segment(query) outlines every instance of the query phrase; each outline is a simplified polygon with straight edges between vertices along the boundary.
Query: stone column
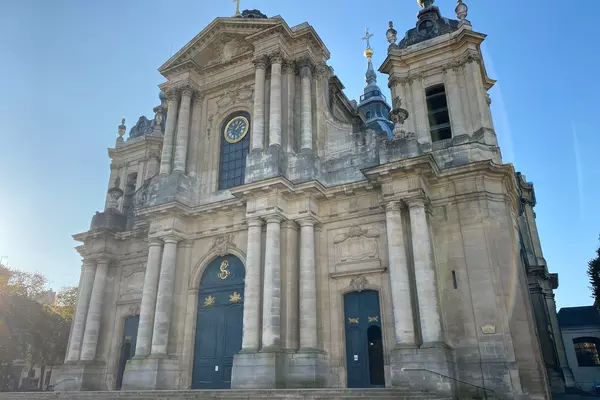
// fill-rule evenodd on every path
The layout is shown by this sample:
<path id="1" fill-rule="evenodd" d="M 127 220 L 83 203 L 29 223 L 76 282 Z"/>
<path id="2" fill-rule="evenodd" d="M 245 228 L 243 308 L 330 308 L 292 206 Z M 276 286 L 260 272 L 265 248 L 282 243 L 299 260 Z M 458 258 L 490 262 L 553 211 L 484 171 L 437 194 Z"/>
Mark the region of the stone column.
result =
<path id="1" fill-rule="evenodd" d="M 178 92 L 174 89 L 170 89 L 166 94 L 168 101 L 167 119 L 166 122 L 160 168 L 160 174 L 170 174 L 172 169 L 173 147 L 173 143 L 177 119 L 178 103 Z"/>
<path id="2" fill-rule="evenodd" d="M 406 201 L 409 207 L 415 274 L 416 287 L 420 320 L 421 332 L 423 344 L 428 344 L 439 343 L 443 341 L 439 303 L 437 289 L 437 280 L 433 257 L 425 205 L 425 199 L 421 198 L 414 198 Z"/>
<path id="3" fill-rule="evenodd" d="M 190 137 L 188 149 L 187 167 L 186 168 L 188 177 L 195 178 L 197 174 L 198 164 L 198 156 L 200 151 L 200 147 L 199 145 L 201 132 L 202 112 L 204 101 L 204 96 L 200 95 L 196 95 L 193 101 L 192 112 L 192 121 L 190 129 Z"/>
<path id="4" fill-rule="evenodd" d="M 269 142 L 269 146 L 276 145 L 281 146 L 282 110 L 281 94 L 282 84 L 282 59 L 281 54 L 275 53 L 270 56 L 271 66 L 271 78 L 270 97 Z"/>
<path id="5" fill-rule="evenodd" d="M 402 219 L 400 202 L 391 202 L 385 205 L 386 217 L 386 228 L 389 264 L 389 271 L 394 319 L 395 337 L 395 341 L 397 345 L 415 345 L 415 340 L 414 321 L 411 296 L 410 278 L 409 274 Z"/>
<path id="6" fill-rule="evenodd" d="M 265 58 L 263 57 L 254 60 L 255 70 L 254 105 L 252 123 L 252 141 L 251 146 L 252 150 L 262 150 L 264 147 L 264 133 L 265 93 L 265 84 L 266 62 Z"/>
<path id="7" fill-rule="evenodd" d="M 246 352 L 255 352 L 259 350 L 260 334 L 261 275 L 262 227 L 263 223 L 262 219 L 254 218 L 247 221 L 248 227 L 248 237 L 246 267 L 244 295 L 243 330 L 242 350 Z"/>
<path id="8" fill-rule="evenodd" d="M 175 237 L 167 237 L 163 239 L 164 245 L 158 288 L 158 292 L 154 320 L 151 351 L 152 356 L 166 356 L 169 336 L 170 324 L 170 317 L 172 309 L 174 280 L 177 254 L 177 244 L 179 239 Z"/>
<path id="9" fill-rule="evenodd" d="M 280 326 L 281 320 L 280 305 L 281 301 L 280 262 L 280 226 L 283 218 L 276 215 L 266 217 L 267 226 L 266 235 L 265 255 L 264 278 L 262 340 L 263 350 L 267 349 L 277 349 L 280 345 Z"/>
<path id="10" fill-rule="evenodd" d="M 465 118 L 461 98 L 460 88 L 458 82 L 458 67 L 448 66 L 444 71 L 444 76 L 446 92 L 446 96 L 448 105 L 452 131 L 452 136 L 463 135 L 468 133 L 465 124 Z"/>
<path id="11" fill-rule="evenodd" d="M 315 222 L 313 219 L 303 219 L 298 222 L 301 228 L 300 235 L 300 350 L 314 350 L 318 348 L 317 333 L 317 300 L 315 250 L 315 232 L 314 234 Z"/>
<path id="12" fill-rule="evenodd" d="M 413 103 L 416 133 L 417 139 L 419 143 L 431 143 L 431 138 L 429 130 L 429 126 L 425 93 L 422 80 L 422 76 L 421 75 L 411 78 L 412 94 L 412 101 Z"/>
<path id="13" fill-rule="evenodd" d="M 312 65 L 308 59 L 304 59 L 300 61 L 301 89 L 301 143 L 300 150 L 313 151 L 312 125 L 312 95 L 311 91 L 312 79 Z"/>
<path id="14" fill-rule="evenodd" d="M 92 361 L 95 359 L 100 329 L 102 313 L 102 305 L 104 298 L 104 290 L 108 269 L 109 260 L 105 259 L 98 259 L 97 263 L 92 292 L 90 298 L 90 302 L 83 339 L 83 343 L 80 360 L 85 361 Z"/>
<path id="15" fill-rule="evenodd" d="M 73 324 L 70 345 L 69 349 L 67 353 L 66 362 L 74 362 L 79 360 L 81 352 L 82 343 L 88 311 L 93 285 L 95 273 L 95 265 L 93 261 L 84 261 L 81 282 L 79 290 L 75 316 Z"/>
<path id="16" fill-rule="evenodd" d="M 173 172 L 185 173 L 186 171 L 187 153 L 188 147 L 190 120 L 190 116 L 191 100 L 195 90 L 188 86 L 182 89 L 181 102 L 178 118 L 178 124 L 176 146 L 174 168 Z"/>
<path id="17" fill-rule="evenodd" d="M 142 358 L 146 357 L 150 354 L 152 339 L 152 334 L 158 287 L 158 282 L 160 267 L 160 259 L 163 242 L 159 239 L 150 239 L 149 246 L 147 265 L 145 273 L 140 312 L 140 316 L 135 353 L 135 358 Z"/>
<path id="18" fill-rule="evenodd" d="M 285 79 L 285 96 L 286 94 L 284 113 L 285 141 L 285 150 L 288 152 L 292 152 L 297 148 L 297 144 L 295 143 L 294 130 L 294 108 L 295 86 L 295 70 L 296 66 L 294 62 L 286 59 L 283 64 L 283 72 Z"/>

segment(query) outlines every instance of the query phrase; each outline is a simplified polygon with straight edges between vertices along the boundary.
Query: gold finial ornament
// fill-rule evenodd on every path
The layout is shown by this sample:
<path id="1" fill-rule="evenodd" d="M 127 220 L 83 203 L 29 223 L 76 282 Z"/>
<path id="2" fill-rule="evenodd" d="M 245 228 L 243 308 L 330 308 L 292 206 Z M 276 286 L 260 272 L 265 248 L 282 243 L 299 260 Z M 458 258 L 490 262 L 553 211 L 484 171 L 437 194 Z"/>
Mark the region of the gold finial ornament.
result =
<path id="1" fill-rule="evenodd" d="M 370 38 L 374 36 L 375 35 L 369 32 L 369 28 L 366 28 L 366 33 L 365 37 L 361 38 L 362 40 L 366 40 L 366 48 L 364 52 L 365 57 L 370 60 L 371 60 L 372 56 L 373 56 L 374 52 L 370 45 Z"/>
<path id="2" fill-rule="evenodd" d="M 241 15 L 240 10 L 240 0 L 232 0 L 232 2 L 236 2 L 236 9 L 235 13 L 233 17 L 236 17 Z"/>

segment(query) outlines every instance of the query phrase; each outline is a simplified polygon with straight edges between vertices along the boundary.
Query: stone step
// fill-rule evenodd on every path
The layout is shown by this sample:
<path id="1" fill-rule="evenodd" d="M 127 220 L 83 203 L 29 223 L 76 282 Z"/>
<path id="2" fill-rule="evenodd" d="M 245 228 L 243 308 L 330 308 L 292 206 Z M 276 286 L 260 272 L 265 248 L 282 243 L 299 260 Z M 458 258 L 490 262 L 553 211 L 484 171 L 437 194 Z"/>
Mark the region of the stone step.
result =
<path id="1" fill-rule="evenodd" d="M 423 400 L 427 399 L 436 400 L 451 399 L 451 398 L 428 393 L 416 392 L 408 392 L 404 390 L 390 389 L 300 389 L 298 390 L 201 390 L 193 391 L 189 390 L 181 391 L 124 391 L 102 392 L 54 392 L 0 393 L 0 399 L 13 400 L 117 400 L 125 399 L 130 400 L 228 400 L 232 399 L 247 400 L 269 399 L 280 400 L 293 400 L 297 399 L 308 400 L 344 400 L 349 399 L 408 400 Z"/>

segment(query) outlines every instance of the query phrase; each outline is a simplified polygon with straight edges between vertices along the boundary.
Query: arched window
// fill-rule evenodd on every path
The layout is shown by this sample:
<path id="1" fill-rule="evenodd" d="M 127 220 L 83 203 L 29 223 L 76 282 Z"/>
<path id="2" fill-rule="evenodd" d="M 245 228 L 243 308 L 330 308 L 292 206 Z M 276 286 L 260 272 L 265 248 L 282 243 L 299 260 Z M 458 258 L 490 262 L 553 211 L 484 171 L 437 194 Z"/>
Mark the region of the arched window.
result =
<path id="1" fill-rule="evenodd" d="M 229 189 L 243 184 L 245 175 L 246 159 L 249 150 L 250 140 L 250 115 L 246 112 L 238 112 L 230 115 L 224 120 L 221 129 L 221 144 L 219 174 L 219 190 Z"/>
<path id="2" fill-rule="evenodd" d="M 600 339 L 596 337 L 580 337 L 573 339 L 573 342 L 578 363 L 579 367 L 595 367 L 600 366 L 600 359 L 598 351 L 600 350 Z"/>
<path id="3" fill-rule="evenodd" d="M 444 84 L 438 85 L 426 89 L 426 98 L 432 143 L 433 142 L 452 138 L 452 134 L 445 90 Z"/>

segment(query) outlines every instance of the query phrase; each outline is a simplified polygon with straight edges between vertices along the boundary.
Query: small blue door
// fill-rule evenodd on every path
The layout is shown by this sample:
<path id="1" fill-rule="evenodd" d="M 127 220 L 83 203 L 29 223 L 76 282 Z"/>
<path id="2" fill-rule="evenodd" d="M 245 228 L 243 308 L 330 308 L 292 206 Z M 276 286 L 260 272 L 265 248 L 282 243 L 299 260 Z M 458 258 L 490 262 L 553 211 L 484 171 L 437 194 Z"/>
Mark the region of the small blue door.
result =
<path id="1" fill-rule="evenodd" d="M 353 388 L 385 387 L 382 333 L 381 329 L 382 325 L 378 292 L 374 291 L 351 292 L 344 296 L 344 306 L 346 341 L 347 377 L 347 387 Z"/>
<path id="2" fill-rule="evenodd" d="M 245 272 L 242 262 L 236 257 L 232 255 L 227 255 L 216 259 L 208 265 L 201 280 L 198 299 L 198 308 L 192 381 L 192 389 L 229 389 L 231 385 L 231 375 L 234 355 L 240 351 L 242 346 L 244 285 Z"/>
<path id="3" fill-rule="evenodd" d="M 135 354 L 136 343 L 139 320 L 139 315 L 127 317 L 124 322 L 123 336 L 122 341 L 120 357 L 116 380 L 115 390 L 120 390 L 122 386 L 122 383 L 125 367 L 128 360 L 132 359 Z"/>

